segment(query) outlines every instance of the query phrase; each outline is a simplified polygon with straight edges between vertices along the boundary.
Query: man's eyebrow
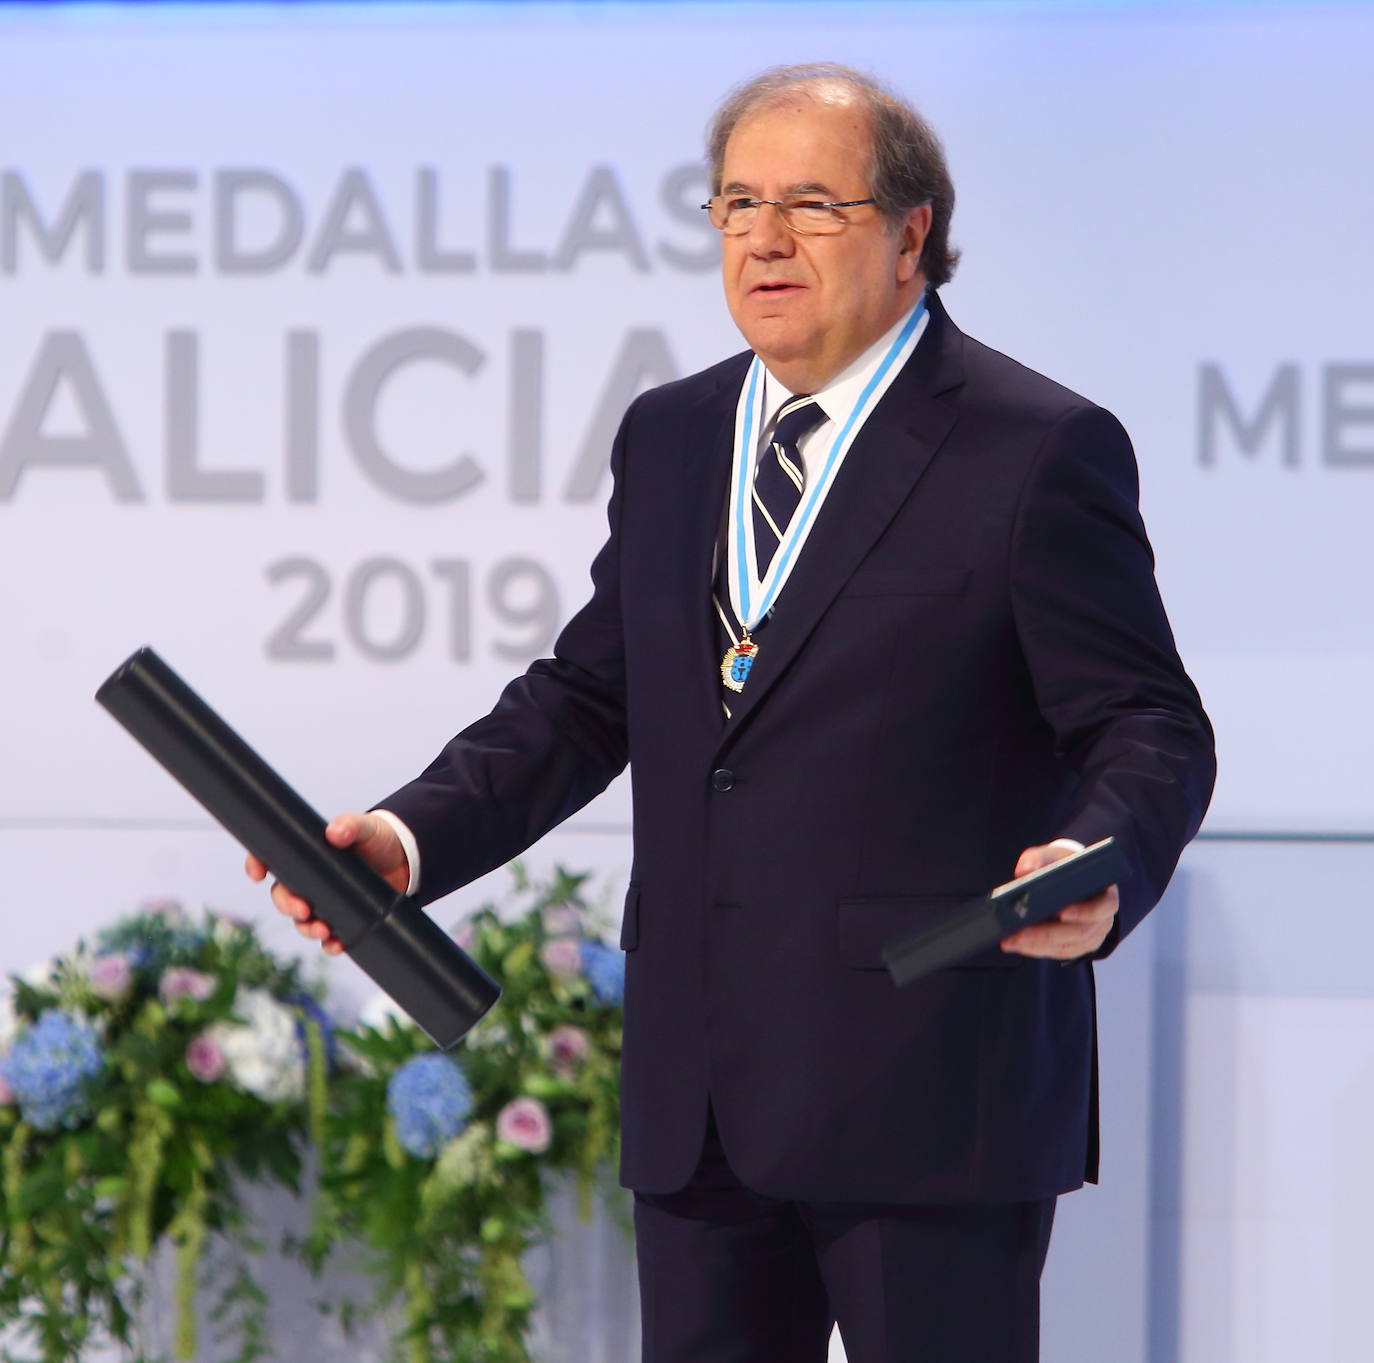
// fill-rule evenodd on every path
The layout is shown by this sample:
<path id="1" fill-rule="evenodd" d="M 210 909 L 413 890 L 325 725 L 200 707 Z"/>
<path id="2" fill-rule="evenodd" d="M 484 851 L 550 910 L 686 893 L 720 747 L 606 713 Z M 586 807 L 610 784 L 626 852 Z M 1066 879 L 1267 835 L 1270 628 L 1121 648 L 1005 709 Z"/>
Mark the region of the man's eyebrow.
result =
<path id="1" fill-rule="evenodd" d="M 829 186 L 819 182 L 808 181 L 791 184 L 784 192 L 789 197 L 804 195 L 834 197 L 835 193 Z M 734 181 L 722 186 L 720 193 L 725 196 L 746 195 L 750 197 L 758 197 L 752 187 L 740 181 Z"/>

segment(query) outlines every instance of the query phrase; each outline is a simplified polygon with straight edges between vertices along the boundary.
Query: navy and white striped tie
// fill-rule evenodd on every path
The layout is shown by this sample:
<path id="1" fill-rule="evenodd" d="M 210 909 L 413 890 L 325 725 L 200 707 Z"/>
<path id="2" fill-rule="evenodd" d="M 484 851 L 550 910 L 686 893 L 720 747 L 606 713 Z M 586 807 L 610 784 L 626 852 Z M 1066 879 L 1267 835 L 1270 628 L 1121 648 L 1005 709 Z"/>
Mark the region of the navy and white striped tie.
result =
<path id="1" fill-rule="evenodd" d="M 805 483 L 804 470 L 796 442 L 825 418 L 824 410 L 808 395 L 791 398 L 781 409 L 770 446 L 761 452 L 755 472 L 752 504 L 758 577 L 762 578 L 776 552 L 779 541 L 799 504 Z M 712 600 L 720 625 L 721 650 L 732 649 L 744 635 L 743 624 L 735 617 L 730 595 L 726 548 L 728 540 L 723 523 Z M 729 699 L 721 699 L 726 718 L 732 715 Z M 725 690 L 725 697 L 741 687 L 735 686 Z"/>
<path id="2" fill-rule="evenodd" d="M 804 466 L 797 443 L 826 416 L 823 410 L 810 395 L 796 395 L 780 409 L 771 444 L 760 455 L 753 484 L 752 503 L 757 575 L 760 579 L 765 575 L 801 498 L 805 483 Z"/>

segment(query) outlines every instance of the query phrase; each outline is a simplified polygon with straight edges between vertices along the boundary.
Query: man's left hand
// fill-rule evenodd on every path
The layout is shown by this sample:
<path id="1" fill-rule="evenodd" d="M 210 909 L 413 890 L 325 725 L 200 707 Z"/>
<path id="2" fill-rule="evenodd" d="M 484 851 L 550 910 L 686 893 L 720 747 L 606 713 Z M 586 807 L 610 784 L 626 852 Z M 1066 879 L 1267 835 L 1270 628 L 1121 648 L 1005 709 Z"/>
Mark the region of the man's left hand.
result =
<path id="1" fill-rule="evenodd" d="M 1067 906 L 1053 918 L 1020 930 L 1001 940 L 1001 949 L 1005 952 L 1064 961 L 1072 960 L 1095 952 L 1107 938 L 1119 906 L 1118 888 L 1114 885 L 1097 896 Z M 1073 854 L 1064 846 L 1043 845 L 1028 848 L 1019 856 L 1013 875 L 1019 877 Z"/>

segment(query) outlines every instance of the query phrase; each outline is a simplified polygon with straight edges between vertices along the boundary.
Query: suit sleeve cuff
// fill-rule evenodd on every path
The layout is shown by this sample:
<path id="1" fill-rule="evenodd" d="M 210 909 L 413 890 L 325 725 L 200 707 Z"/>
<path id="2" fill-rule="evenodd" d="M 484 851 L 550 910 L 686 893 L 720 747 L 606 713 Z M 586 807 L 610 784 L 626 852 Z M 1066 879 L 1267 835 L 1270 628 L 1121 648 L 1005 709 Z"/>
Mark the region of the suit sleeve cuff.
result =
<path id="1" fill-rule="evenodd" d="M 400 842 L 406 857 L 409 871 L 409 877 L 405 893 L 414 896 L 420 883 L 420 854 L 416 838 L 408 826 L 394 814 L 384 809 L 372 809 L 371 813 L 392 828 Z"/>

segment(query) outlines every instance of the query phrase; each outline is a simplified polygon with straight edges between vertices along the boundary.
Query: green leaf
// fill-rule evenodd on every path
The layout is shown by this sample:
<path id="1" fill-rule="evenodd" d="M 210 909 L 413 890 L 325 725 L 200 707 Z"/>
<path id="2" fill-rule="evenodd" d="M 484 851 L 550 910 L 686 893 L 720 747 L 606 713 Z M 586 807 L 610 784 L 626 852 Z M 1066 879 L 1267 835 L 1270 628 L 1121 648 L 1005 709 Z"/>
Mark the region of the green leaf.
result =
<path id="1" fill-rule="evenodd" d="M 181 1107 L 183 1102 L 181 1092 L 170 1082 L 164 1079 L 154 1079 L 147 1084 L 146 1092 L 149 1099 L 163 1108 L 174 1109 Z"/>
<path id="2" fill-rule="evenodd" d="M 534 1073 L 526 1077 L 521 1084 L 521 1091 L 528 1095 L 541 1098 L 560 1097 L 569 1091 L 567 1084 L 554 1075 L 543 1073 Z"/>
<path id="3" fill-rule="evenodd" d="M 503 979 L 513 978 L 523 973 L 534 960 L 535 948 L 532 941 L 527 940 L 517 944 L 504 958 L 502 972 Z"/>

